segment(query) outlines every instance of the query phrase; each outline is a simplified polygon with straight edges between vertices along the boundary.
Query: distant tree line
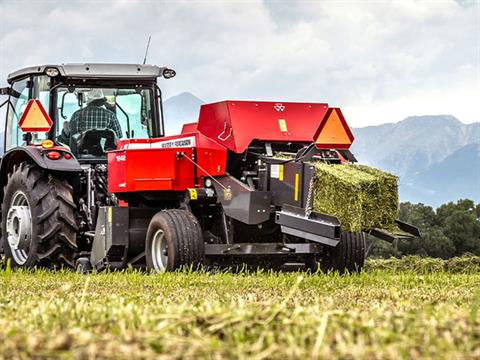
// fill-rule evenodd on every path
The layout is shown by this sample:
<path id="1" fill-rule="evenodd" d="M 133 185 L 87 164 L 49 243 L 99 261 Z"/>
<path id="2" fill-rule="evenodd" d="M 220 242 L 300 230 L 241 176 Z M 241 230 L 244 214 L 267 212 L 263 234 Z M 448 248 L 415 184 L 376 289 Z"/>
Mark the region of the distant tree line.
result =
<path id="1" fill-rule="evenodd" d="M 445 259 L 466 254 L 480 255 L 480 203 L 475 205 L 474 201 L 467 199 L 461 199 L 455 203 L 451 202 L 442 205 L 435 210 L 430 206 L 422 204 L 413 204 L 409 202 L 401 203 L 399 211 L 399 219 L 413 225 L 418 226 L 423 237 L 413 240 L 401 240 L 393 244 L 380 240 L 375 240 L 370 256 L 383 257 L 410 255 L 428 256 Z"/>

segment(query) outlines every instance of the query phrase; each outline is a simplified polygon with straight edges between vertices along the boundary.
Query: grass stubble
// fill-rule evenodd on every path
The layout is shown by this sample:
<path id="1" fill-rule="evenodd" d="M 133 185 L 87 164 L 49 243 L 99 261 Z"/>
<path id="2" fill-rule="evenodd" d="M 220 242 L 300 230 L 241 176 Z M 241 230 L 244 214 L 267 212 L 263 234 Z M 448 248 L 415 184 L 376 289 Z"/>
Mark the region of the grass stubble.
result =
<path id="1" fill-rule="evenodd" d="M 456 259 L 450 262 L 410 257 L 402 260 L 370 260 L 363 273 L 355 275 L 268 272 L 182 272 L 162 274 L 147 274 L 135 271 L 111 272 L 83 275 L 68 271 L 22 271 L 0 270 L 0 354 L 4 358 L 204 358 L 283 359 L 287 358 L 398 359 L 480 358 L 480 259 L 475 257 Z"/>

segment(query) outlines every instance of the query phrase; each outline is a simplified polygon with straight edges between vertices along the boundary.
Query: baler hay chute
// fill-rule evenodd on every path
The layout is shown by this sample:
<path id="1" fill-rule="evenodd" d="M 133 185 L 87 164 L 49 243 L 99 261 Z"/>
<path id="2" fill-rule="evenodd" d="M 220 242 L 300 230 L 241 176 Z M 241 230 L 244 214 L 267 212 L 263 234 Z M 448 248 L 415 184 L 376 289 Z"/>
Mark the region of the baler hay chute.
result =
<path id="1" fill-rule="evenodd" d="M 184 125 L 181 135 L 164 136 L 160 92 L 155 80 L 160 76 L 171 77 L 175 73 L 170 69 L 136 65 L 91 65 L 40 67 L 11 76 L 12 88 L 3 90 L 15 99 L 14 87 L 19 78 L 28 76 L 32 79 L 50 73 L 49 91 L 53 94 L 49 110 L 54 125 L 46 137 L 55 142 L 49 147 L 32 141 L 32 129 L 25 136 L 25 145 L 10 148 L 2 160 L 1 169 L 6 186 L 3 214 L 8 214 L 3 229 L 3 247 L 15 266 L 30 266 L 43 263 L 75 265 L 82 268 L 124 268 L 129 265 L 151 268 L 159 272 L 200 265 L 231 266 L 244 263 L 264 266 L 303 262 L 307 267 L 348 271 L 361 270 L 365 257 L 365 237 L 368 233 L 392 242 L 395 238 L 419 236 L 418 229 L 394 219 L 399 202 L 396 177 L 374 169 L 353 164 L 357 161 L 349 149 L 354 139 L 340 109 L 317 103 L 226 101 L 202 105 L 198 122 Z M 99 88 L 110 95 L 112 113 L 125 118 L 120 137 L 105 127 L 87 130 L 77 135 L 71 134 L 68 144 L 60 144 L 59 119 L 67 120 L 65 98 L 69 93 L 82 110 L 84 93 Z M 50 190 L 63 205 L 53 210 L 33 208 L 29 205 L 36 195 L 26 195 L 35 185 L 18 189 L 7 181 L 22 174 L 27 177 L 34 173 L 40 182 L 49 178 Z M 46 245 L 38 234 L 48 238 L 43 222 L 28 220 L 35 216 L 49 218 L 50 212 L 63 224 Z M 133 104 L 120 102 L 122 95 L 134 98 L 138 111 L 131 112 Z M 16 203 L 10 195 L 24 193 Z M 56 160 L 49 157 L 53 150 L 60 156 Z M 34 253 L 39 248 L 44 252 Z"/>

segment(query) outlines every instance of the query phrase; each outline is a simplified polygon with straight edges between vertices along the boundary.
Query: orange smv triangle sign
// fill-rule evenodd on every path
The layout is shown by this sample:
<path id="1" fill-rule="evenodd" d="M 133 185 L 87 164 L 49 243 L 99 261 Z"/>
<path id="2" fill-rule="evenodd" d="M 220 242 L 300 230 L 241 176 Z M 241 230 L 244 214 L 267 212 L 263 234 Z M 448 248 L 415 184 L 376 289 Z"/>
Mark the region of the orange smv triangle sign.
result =
<path id="1" fill-rule="evenodd" d="M 19 122 L 19 126 L 23 132 L 45 132 L 49 131 L 53 123 L 40 101 L 36 99 L 31 99 L 28 103 L 26 108 Z"/>
<path id="2" fill-rule="evenodd" d="M 329 108 L 322 121 L 314 137 L 316 147 L 320 149 L 348 149 L 352 143 L 354 139 L 353 135 L 339 108 Z"/>

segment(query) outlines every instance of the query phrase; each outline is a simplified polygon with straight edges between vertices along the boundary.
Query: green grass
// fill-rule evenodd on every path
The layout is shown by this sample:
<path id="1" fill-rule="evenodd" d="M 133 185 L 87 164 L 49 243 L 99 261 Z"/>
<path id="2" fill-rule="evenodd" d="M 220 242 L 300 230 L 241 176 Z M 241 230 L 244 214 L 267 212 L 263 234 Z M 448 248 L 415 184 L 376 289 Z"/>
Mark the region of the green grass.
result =
<path id="1" fill-rule="evenodd" d="M 456 268 L 441 260 L 408 258 L 404 260 L 372 260 L 367 263 L 366 272 L 356 275 L 257 272 L 253 273 L 195 273 L 143 274 L 135 271 L 82 275 L 71 272 L 25 271 L 0 270 L 0 353 L 6 358 L 45 358 L 55 356 L 67 358 L 257 358 L 279 359 L 290 358 L 341 358 L 345 359 L 408 358 L 480 358 L 480 262 L 478 258 L 457 259 Z"/>

